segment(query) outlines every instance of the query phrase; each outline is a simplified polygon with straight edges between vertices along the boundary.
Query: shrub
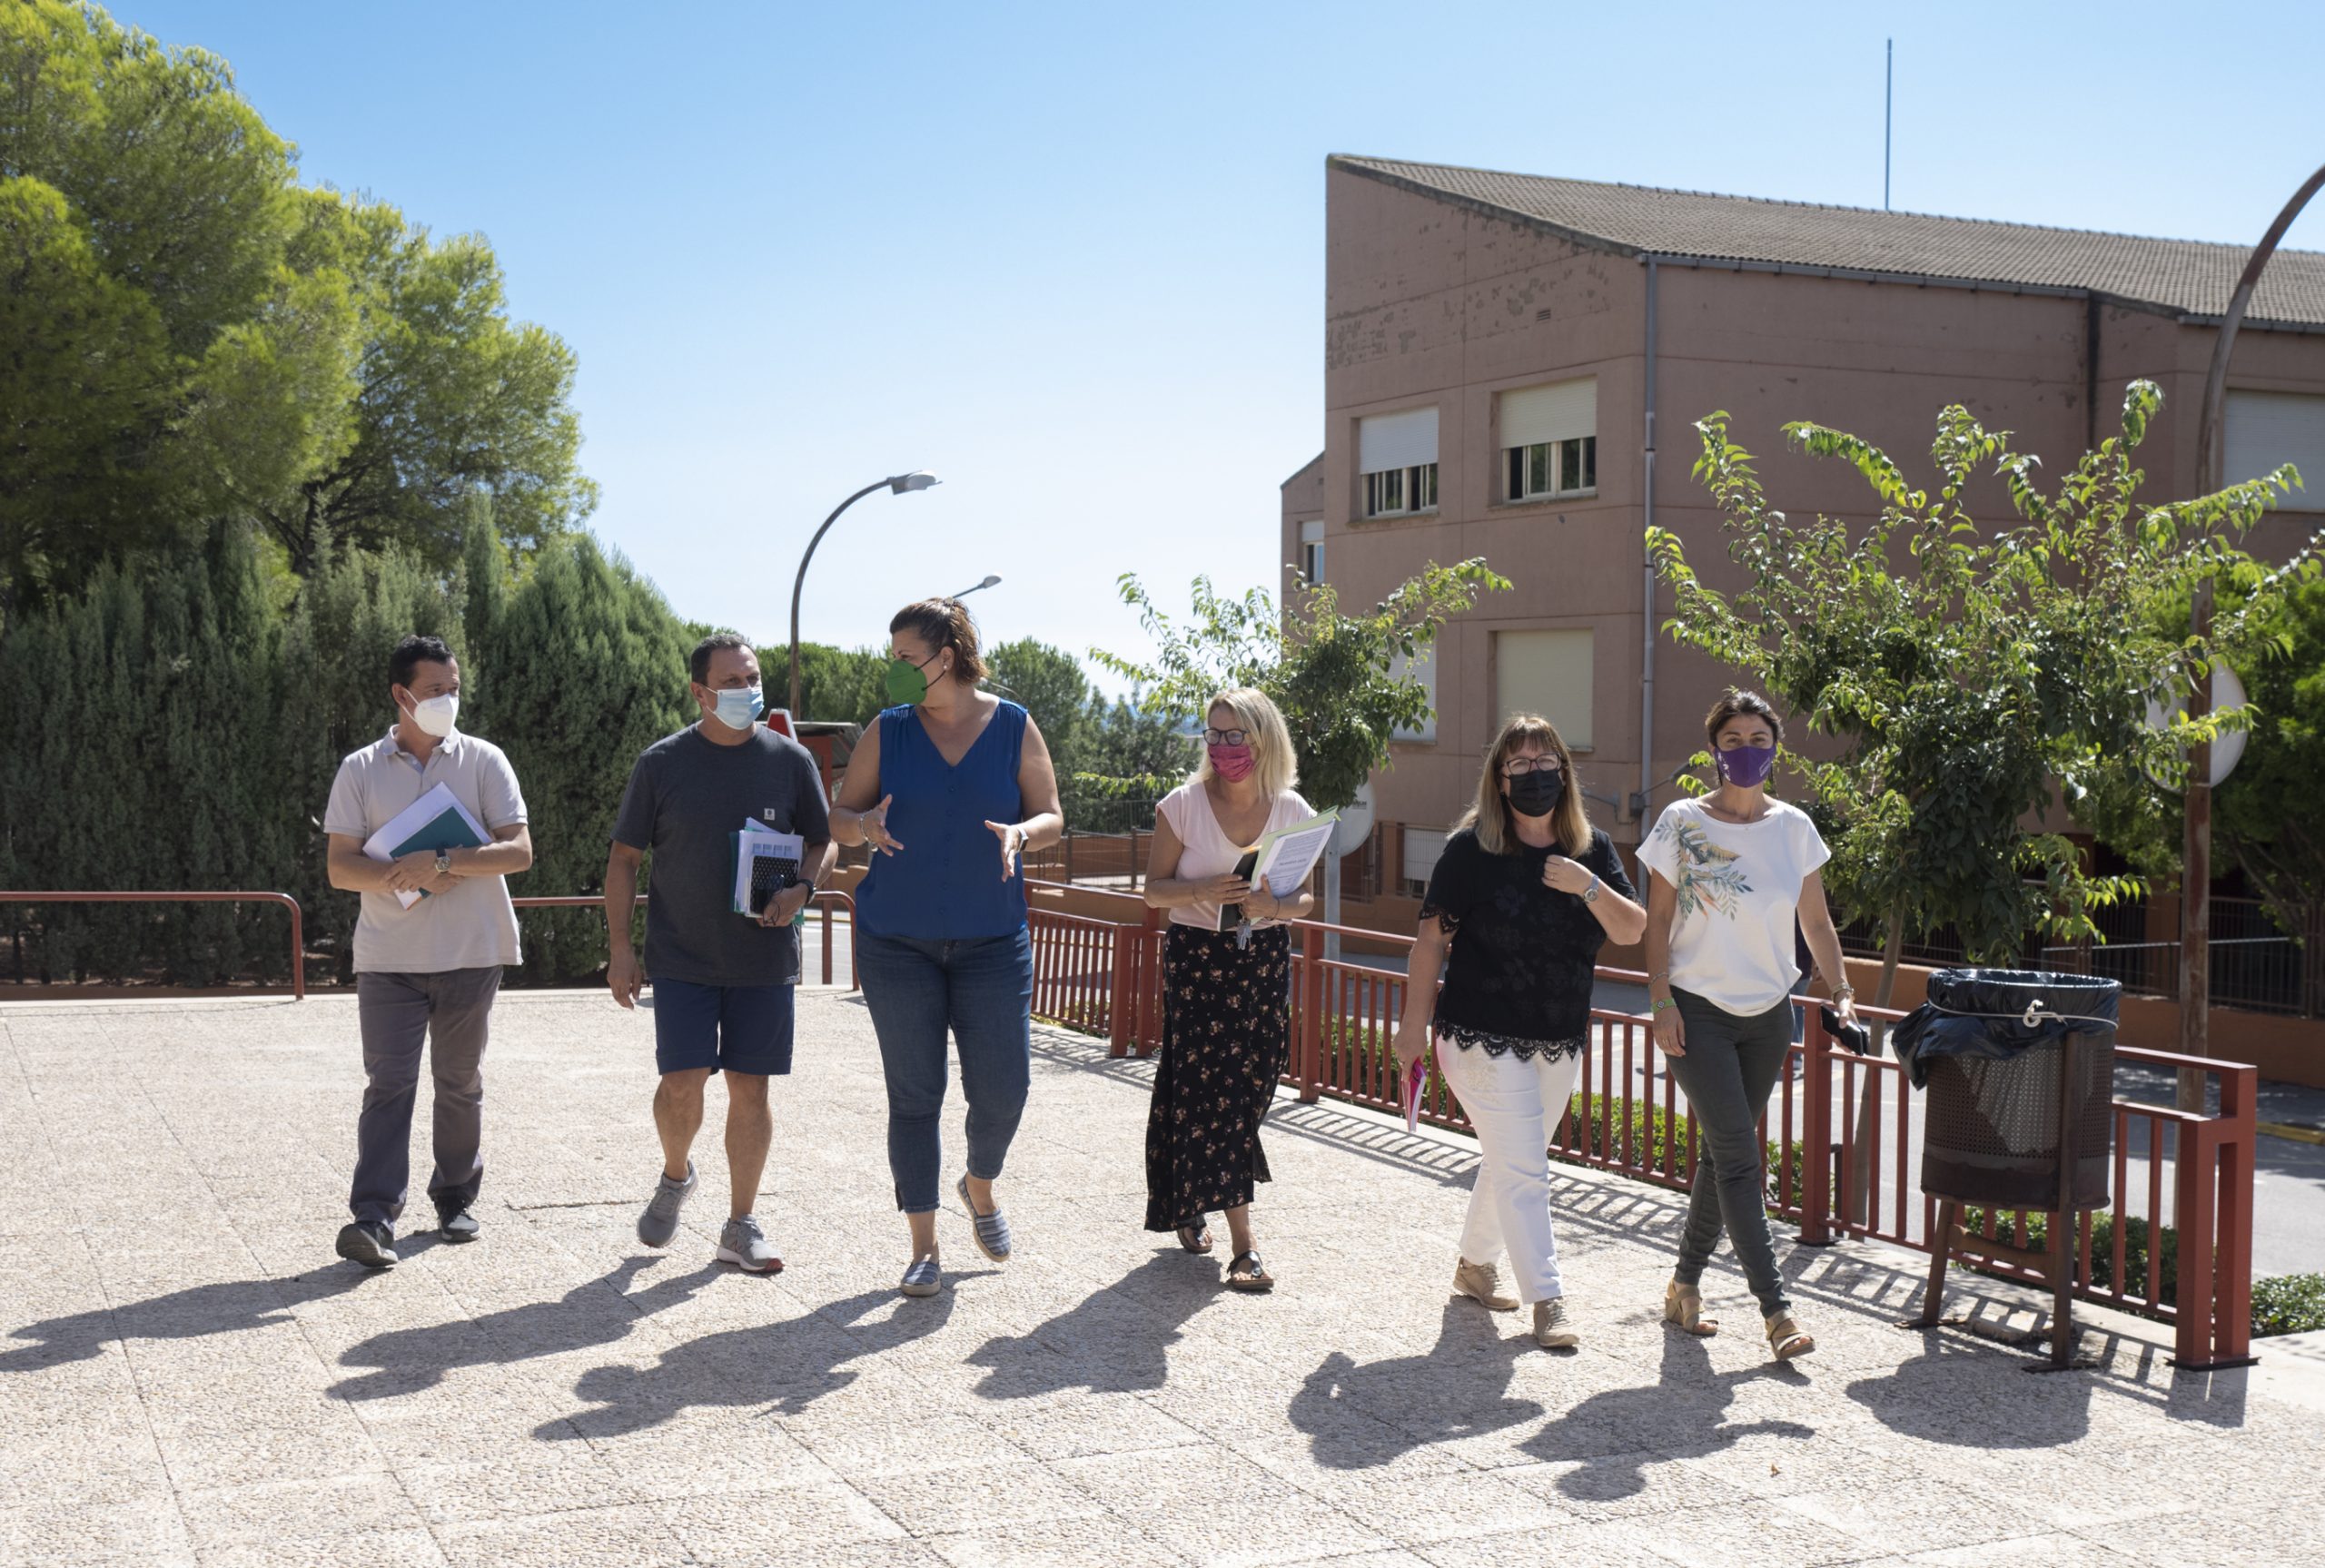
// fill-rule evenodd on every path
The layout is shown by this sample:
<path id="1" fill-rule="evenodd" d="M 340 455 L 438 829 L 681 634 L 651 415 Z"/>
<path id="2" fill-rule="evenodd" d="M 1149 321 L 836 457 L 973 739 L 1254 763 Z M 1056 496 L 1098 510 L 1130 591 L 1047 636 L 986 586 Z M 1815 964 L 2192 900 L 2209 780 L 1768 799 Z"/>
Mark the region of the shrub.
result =
<path id="1" fill-rule="evenodd" d="M 2091 1288 L 2103 1290 L 2116 1289 L 2113 1267 L 2114 1228 L 2117 1216 L 2104 1211 L 2092 1214 L 2091 1224 Z M 2151 1242 L 2151 1222 L 2134 1215 L 2125 1219 L 2124 1257 L 2125 1290 L 2133 1293 L 2144 1292 Z M 2158 1265 L 2158 1300 L 2168 1303 L 2175 1299 L 2177 1284 L 2177 1234 L 2174 1227 L 2162 1228 Z M 2047 1217 L 2040 1212 L 2025 1213 L 2026 1247 L 2039 1250 L 2047 1245 Z M 1998 1238 L 2014 1241 L 2018 1211 L 1996 1210 Z M 1964 1205 L 1961 1222 L 1966 1230 L 1983 1229 L 1987 1210 Z"/>
<path id="2" fill-rule="evenodd" d="M 2251 1297 L 2251 1332 L 2254 1338 L 2325 1329 L 2325 1275 L 2311 1273 L 2268 1277 L 2254 1282 Z"/>

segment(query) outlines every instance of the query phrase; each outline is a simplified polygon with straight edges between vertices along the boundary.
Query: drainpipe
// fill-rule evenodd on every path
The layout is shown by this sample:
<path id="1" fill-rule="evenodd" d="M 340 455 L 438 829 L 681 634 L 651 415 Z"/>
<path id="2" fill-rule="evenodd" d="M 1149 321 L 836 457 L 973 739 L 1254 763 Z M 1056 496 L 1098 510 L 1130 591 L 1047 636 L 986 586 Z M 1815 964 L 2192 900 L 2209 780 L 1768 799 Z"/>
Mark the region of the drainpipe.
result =
<path id="1" fill-rule="evenodd" d="M 1652 757 L 1656 653 L 1656 576 L 1653 559 L 1642 545 L 1642 669 L 1640 687 L 1640 736 L 1639 783 L 1632 815 L 1641 827 L 1656 782 Z M 1644 421 L 1642 489 L 1643 531 L 1654 526 L 1657 387 L 1657 260 L 1651 255 L 1646 259 Z"/>

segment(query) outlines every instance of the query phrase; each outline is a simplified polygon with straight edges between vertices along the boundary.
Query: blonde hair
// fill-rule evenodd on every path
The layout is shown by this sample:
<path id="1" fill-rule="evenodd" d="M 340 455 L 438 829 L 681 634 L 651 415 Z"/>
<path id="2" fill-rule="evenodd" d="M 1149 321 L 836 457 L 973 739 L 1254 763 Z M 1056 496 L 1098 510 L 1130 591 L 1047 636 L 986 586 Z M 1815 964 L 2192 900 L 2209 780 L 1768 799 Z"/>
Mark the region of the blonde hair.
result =
<path id="1" fill-rule="evenodd" d="M 1516 834 L 1515 815 L 1501 790 L 1500 769 L 1512 754 L 1532 744 L 1558 761 L 1566 787 L 1552 817 L 1554 836 L 1562 852 L 1570 857 L 1581 855 L 1592 843 L 1592 831 L 1570 751 L 1552 724 L 1538 715 L 1519 714 L 1509 716 L 1487 755 L 1475 798 L 1455 824 L 1453 832 L 1474 827 L 1480 846 L 1491 854 L 1515 853 L 1521 844 Z"/>
<path id="2" fill-rule="evenodd" d="M 1298 785 L 1297 756 L 1285 722 L 1279 709 L 1264 693 L 1254 688 L 1233 688 L 1216 695 L 1206 704 L 1203 711 L 1206 728 L 1211 708 L 1224 705 L 1234 713 L 1253 750 L 1256 765 L 1255 774 L 1261 796 L 1271 799 Z M 1206 784 L 1213 774 L 1207 745 L 1190 782 Z"/>

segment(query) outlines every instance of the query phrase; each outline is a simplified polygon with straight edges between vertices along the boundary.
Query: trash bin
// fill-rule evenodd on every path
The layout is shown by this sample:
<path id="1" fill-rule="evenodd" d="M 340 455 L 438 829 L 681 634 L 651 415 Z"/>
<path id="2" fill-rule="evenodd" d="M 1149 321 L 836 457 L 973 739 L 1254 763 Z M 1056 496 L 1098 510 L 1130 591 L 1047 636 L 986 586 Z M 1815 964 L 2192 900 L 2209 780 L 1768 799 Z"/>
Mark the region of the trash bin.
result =
<path id="1" fill-rule="evenodd" d="M 1892 1047 L 1914 1084 L 1927 1090 L 1922 1184 L 1926 1194 L 1994 1208 L 2057 1211 L 2062 1208 L 2063 1136 L 2073 1153 L 2064 1207 L 2071 1211 L 2106 1206 L 2112 1150 L 2114 1040 L 2122 989 L 2119 981 L 2094 976 L 1982 968 L 1935 971 L 1929 979 L 1926 1001 L 1891 1030 Z"/>

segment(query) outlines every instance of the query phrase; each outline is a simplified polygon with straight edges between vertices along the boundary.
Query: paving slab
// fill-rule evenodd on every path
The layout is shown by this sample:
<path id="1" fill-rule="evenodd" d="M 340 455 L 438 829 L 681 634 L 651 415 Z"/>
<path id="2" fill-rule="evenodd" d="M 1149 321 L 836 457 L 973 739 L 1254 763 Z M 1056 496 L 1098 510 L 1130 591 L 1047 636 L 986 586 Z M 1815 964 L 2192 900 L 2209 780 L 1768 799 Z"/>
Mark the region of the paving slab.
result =
<path id="1" fill-rule="evenodd" d="M 1006 1266 L 977 1255 L 949 1186 L 961 1149 L 958 1104 L 947 1119 L 946 1289 L 928 1301 L 898 1297 L 905 1229 L 892 1209 L 877 1048 L 859 997 L 817 987 L 801 992 L 797 1071 L 776 1089 L 777 1149 L 757 1204 L 785 1268 L 747 1277 L 709 1257 L 727 1192 L 717 1089 L 697 1159 L 703 1184 L 669 1249 L 638 1246 L 633 1222 L 655 1179 L 650 1022 L 592 992 L 505 992 L 489 1053 L 483 1239 L 462 1247 L 407 1231 L 398 1268 L 372 1276 L 334 1257 L 361 1082 L 352 1000 L 0 1004 L 0 1563 L 949 1565 L 959 1568 L 1327 1563 L 1341 1568 L 1437 1568 L 1558 1560 L 1597 1565 L 2314 1563 L 2325 1546 L 2325 1341 L 2288 1343 L 2251 1371 L 2176 1375 L 2161 1326 L 2092 1311 L 2080 1343 L 2091 1371 L 2033 1377 L 2014 1336 L 2040 1323 L 2027 1293 L 1957 1273 L 1949 1304 L 1973 1328 L 1903 1332 L 1923 1264 L 1881 1245 L 1779 1248 L 1818 1354 L 1786 1367 L 1769 1363 L 1740 1277 L 1724 1257 L 1705 1281 L 1731 1333 L 1697 1340 L 1663 1326 L 1658 1310 L 1681 1217 L 1676 1194 L 1565 1167 L 1552 1182 L 1579 1350 L 1540 1352 L 1518 1315 L 1489 1315 L 1447 1292 L 1475 1149 L 1348 1107 L 1280 1100 L 1266 1138 L 1276 1178 L 1254 1209 L 1278 1289 L 1256 1298 L 1224 1290 L 1221 1266 L 1141 1228 L 1148 1066 L 1047 1026 L 1037 1031 L 1032 1100 L 1001 1188 L 1018 1241 Z"/>

